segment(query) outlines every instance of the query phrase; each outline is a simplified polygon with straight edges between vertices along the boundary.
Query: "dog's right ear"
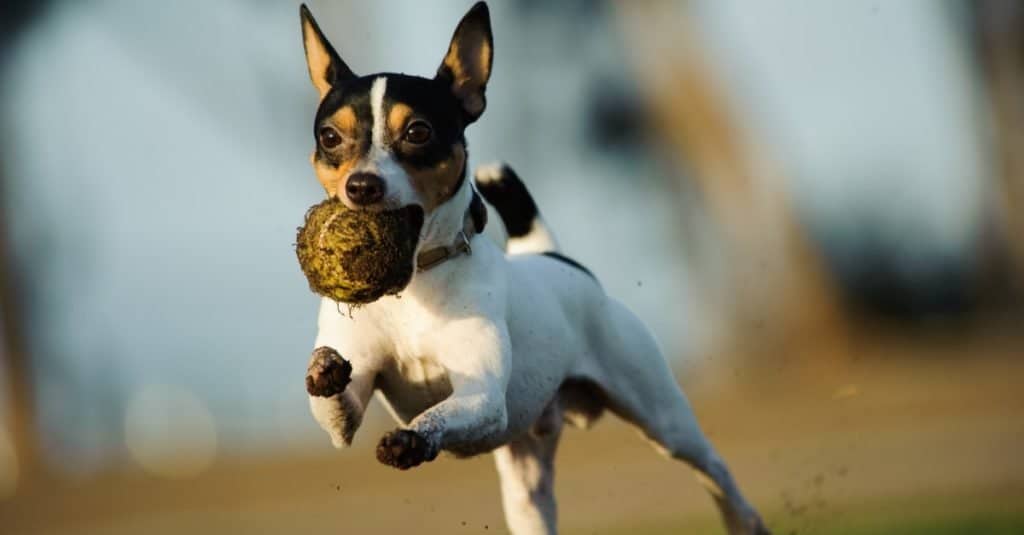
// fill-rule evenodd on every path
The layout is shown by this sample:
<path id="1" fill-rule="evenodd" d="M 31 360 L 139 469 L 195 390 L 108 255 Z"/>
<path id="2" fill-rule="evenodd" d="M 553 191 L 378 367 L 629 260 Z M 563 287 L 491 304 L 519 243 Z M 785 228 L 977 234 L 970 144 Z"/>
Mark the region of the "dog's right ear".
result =
<path id="1" fill-rule="evenodd" d="M 302 26 L 303 41 L 310 78 L 322 99 L 333 86 L 357 77 L 342 60 L 323 34 L 306 5 L 302 4 L 300 8 L 300 15 Z"/>

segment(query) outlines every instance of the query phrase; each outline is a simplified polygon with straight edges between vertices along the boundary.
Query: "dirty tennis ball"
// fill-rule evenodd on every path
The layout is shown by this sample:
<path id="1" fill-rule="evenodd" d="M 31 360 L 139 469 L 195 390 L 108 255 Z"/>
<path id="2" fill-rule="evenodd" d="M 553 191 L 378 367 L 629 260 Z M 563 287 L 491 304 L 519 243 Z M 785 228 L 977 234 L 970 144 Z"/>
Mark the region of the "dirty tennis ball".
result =
<path id="1" fill-rule="evenodd" d="M 341 303 L 354 304 L 371 303 L 384 295 L 396 294 L 406 286 L 413 276 L 415 250 L 424 217 L 422 208 L 415 206 L 383 211 L 351 210 L 338 200 L 328 199 L 307 210 L 304 225 L 297 230 L 296 251 L 299 263 L 313 292 Z"/>

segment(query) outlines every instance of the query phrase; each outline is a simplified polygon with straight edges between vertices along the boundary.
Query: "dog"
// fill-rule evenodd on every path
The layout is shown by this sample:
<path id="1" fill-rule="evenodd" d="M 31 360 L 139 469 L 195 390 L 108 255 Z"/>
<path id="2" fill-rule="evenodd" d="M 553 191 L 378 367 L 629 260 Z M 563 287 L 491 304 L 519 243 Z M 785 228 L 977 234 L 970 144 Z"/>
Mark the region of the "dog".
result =
<path id="1" fill-rule="evenodd" d="M 442 450 L 461 457 L 494 452 L 508 528 L 515 534 L 556 533 L 556 504 L 553 492 L 553 458 L 564 423 L 586 428 L 607 409 L 634 425 L 663 452 L 692 466 L 712 494 L 730 534 L 767 534 L 760 516 L 742 495 L 722 459 L 707 440 L 650 331 L 624 305 L 606 294 L 592 272 L 562 254 L 521 179 L 507 166 L 491 165 L 477 170 L 473 184 L 466 179 L 468 155 L 464 129 L 482 116 L 493 59 L 493 42 L 488 8 L 482 1 L 471 8 L 459 24 L 434 78 L 387 73 L 358 76 L 342 61 L 304 4 L 300 10 L 303 40 L 310 78 L 320 97 L 313 128 L 316 147 L 310 160 L 324 192 L 354 210 L 383 210 L 415 205 L 424 211 L 413 277 L 401 293 L 347 310 L 325 297 L 320 306 L 316 343 L 305 380 L 312 414 L 338 448 L 350 445 L 374 391 L 400 426 L 380 439 L 375 452 L 379 462 L 404 470 L 435 459 Z M 487 215 L 481 194 L 499 213 L 509 236 L 504 250 L 481 235 Z"/>

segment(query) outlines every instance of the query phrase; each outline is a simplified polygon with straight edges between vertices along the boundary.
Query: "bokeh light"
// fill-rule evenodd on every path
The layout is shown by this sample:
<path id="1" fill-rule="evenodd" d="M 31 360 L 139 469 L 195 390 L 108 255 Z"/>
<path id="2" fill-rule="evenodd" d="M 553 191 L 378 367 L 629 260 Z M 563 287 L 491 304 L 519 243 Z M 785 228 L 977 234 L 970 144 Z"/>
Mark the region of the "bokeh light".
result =
<path id="1" fill-rule="evenodd" d="M 203 472 L 214 460 L 217 449 L 217 435 L 214 417 L 206 405 L 193 393 L 183 388 L 169 385 L 151 384 L 140 387 L 128 403 L 125 415 L 125 441 L 132 458 L 147 472 L 157 476 L 175 479 L 195 477 Z M 188 441 L 182 441 L 182 437 L 187 437 Z"/>

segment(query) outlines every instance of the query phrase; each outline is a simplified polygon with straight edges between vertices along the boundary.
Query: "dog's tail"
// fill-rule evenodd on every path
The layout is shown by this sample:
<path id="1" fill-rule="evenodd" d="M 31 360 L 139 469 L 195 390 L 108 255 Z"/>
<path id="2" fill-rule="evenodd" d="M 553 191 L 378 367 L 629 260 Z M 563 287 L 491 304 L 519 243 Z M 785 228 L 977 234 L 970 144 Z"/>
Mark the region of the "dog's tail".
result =
<path id="1" fill-rule="evenodd" d="M 506 250 L 508 254 L 514 254 L 556 252 L 558 247 L 553 235 L 545 224 L 538 211 L 535 202 L 518 176 L 507 164 L 495 163 L 479 167 L 475 173 L 475 184 L 477 189 L 489 203 L 495 207 L 503 222 L 508 235 Z"/>

